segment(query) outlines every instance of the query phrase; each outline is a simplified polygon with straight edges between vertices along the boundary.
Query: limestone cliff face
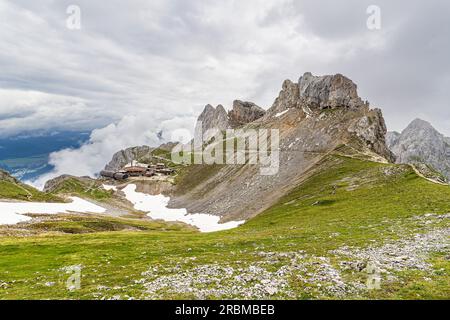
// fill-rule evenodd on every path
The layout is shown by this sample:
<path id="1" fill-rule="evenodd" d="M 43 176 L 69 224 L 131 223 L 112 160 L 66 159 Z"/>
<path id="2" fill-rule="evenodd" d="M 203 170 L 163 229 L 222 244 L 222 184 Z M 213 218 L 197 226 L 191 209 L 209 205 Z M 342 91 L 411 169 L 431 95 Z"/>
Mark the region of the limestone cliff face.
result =
<path id="1" fill-rule="evenodd" d="M 266 117 L 275 115 L 276 113 L 280 113 L 288 109 L 293 108 L 300 108 L 300 93 L 298 84 L 294 83 L 290 80 L 285 80 L 282 85 L 282 89 L 279 94 L 279 95 L 275 100 L 272 106 L 268 111 Z"/>
<path id="2" fill-rule="evenodd" d="M 259 165 L 226 165 L 213 168 L 209 166 L 199 167 L 192 171 L 192 176 L 185 176 L 190 181 L 196 181 L 184 189 L 182 182 L 178 187 L 179 192 L 175 191 L 170 205 L 174 207 L 185 207 L 191 212 L 202 212 L 220 215 L 226 220 L 247 218 L 266 209 L 305 178 L 308 171 L 325 156 L 340 146 L 347 145 L 378 161 L 394 161 L 394 156 L 386 146 L 385 136 L 387 130 L 381 111 L 377 109 L 370 109 L 368 103 L 363 101 L 358 95 L 356 85 L 349 79 L 339 74 L 318 77 L 306 72 L 297 82 L 285 80 L 282 89 L 271 107 L 265 112 L 249 103 L 236 102 L 233 109 L 228 115 L 228 121 L 224 121 L 224 112 L 207 106 L 200 118 L 206 119 L 205 113 L 209 114 L 207 127 L 214 123 L 219 123 L 222 128 L 237 126 L 244 128 L 278 129 L 280 134 L 280 160 L 278 172 L 271 176 L 261 176 Z M 219 113 L 222 120 L 213 119 L 213 115 Z"/>
<path id="3" fill-rule="evenodd" d="M 105 170 L 114 171 L 122 169 L 125 165 L 131 163 L 131 161 L 136 161 L 145 163 L 149 163 L 153 160 L 158 160 L 152 153 L 156 148 L 144 145 L 145 146 L 136 146 L 132 147 L 116 152 L 113 156 L 111 161 L 105 166 Z M 168 151 L 170 151 L 175 147 L 176 143 L 170 142 L 159 145 L 157 149 Z"/>
<path id="4" fill-rule="evenodd" d="M 321 76 L 314 76 L 307 71 L 296 84 L 290 80 L 286 80 L 283 84 L 281 92 L 270 109 L 268 113 L 272 115 L 283 111 L 290 108 L 309 108 L 313 110 L 331 109 L 338 108 L 351 108 L 356 109 L 366 106 L 357 93 L 357 86 L 349 79 L 340 74 Z"/>
<path id="5" fill-rule="evenodd" d="M 316 106 L 322 109 L 329 108 L 343 107 L 354 108 L 360 108 L 363 104 L 357 93 L 357 86 L 349 79 L 340 74 L 324 76 L 314 76 L 310 73 L 305 73 L 299 80 L 298 85 L 302 102 L 312 106 Z"/>
<path id="6" fill-rule="evenodd" d="M 214 131 L 208 132 L 210 130 L 218 130 L 223 131 L 230 127 L 229 126 L 228 116 L 226 111 L 222 105 L 219 105 L 215 108 L 208 104 L 198 118 L 196 132 L 198 132 L 198 126 L 201 126 L 202 133 L 205 140 L 209 140 L 214 134 Z"/>
<path id="7" fill-rule="evenodd" d="M 406 128 L 401 133 L 395 132 L 389 132 L 387 142 L 388 146 L 397 157 L 397 163 L 424 163 L 430 165 L 449 179 L 450 179 L 450 139 L 440 133 L 429 123 L 420 119 L 416 119 Z"/>
<path id="8" fill-rule="evenodd" d="M 155 149 L 148 146 L 138 146 L 134 147 L 131 147 L 124 150 L 119 151 L 113 155 L 112 160 L 105 166 L 105 170 L 113 171 L 118 170 L 122 168 L 127 164 L 134 160 L 139 160 L 139 159 L 143 161 L 152 159 L 151 152 Z"/>
<path id="9" fill-rule="evenodd" d="M 391 151 L 392 151 L 392 147 L 397 143 L 399 138 L 401 134 L 399 132 L 393 131 L 388 131 L 386 135 L 386 144 Z"/>
<path id="10" fill-rule="evenodd" d="M 344 143 L 353 137 L 358 139 L 374 152 L 392 162 L 396 159 L 386 145 L 385 139 L 387 131 L 384 119 L 380 109 L 369 109 L 369 102 L 365 102 L 357 95 L 357 86 L 351 80 L 340 74 L 323 76 L 314 76 L 308 72 L 301 76 L 297 84 L 287 79 L 283 84 L 282 89 L 272 106 L 268 111 L 262 122 L 269 122 L 275 117 L 287 118 L 285 115 L 292 111 L 302 113 L 304 119 L 314 119 L 314 123 L 329 123 L 329 127 L 336 128 L 341 134 L 336 136 L 336 140 L 340 140 Z M 304 122 L 300 119 L 299 126 L 308 125 L 309 121 Z M 344 137 L 345 132 L 352 134 Z"/>
<path id="11" fill-rule="evenodd" d="M 233 103 L 233 109 L 228 113 L 229 123 L 230 127 L 234 128 L 238 128 L 244 125 L 252 122 L 264 116 L 266 111 L 255 104 L 251 102 L 244 102 L 236 99 Z"/>
<path id="12" fill-rule="evenodd" d="M 265 115 L 266 111 L 255 104 L 251 102 L 244 102 L 236 99 L 233 103 L 233 108 L 227 113 L 223 106 L 219 105 L 215 108 L 208 104 L 198 118 L 196 128 L 196 136 L 202 129 L 203 138 L 206 142 L 213 136 L 215 131 L 224 131 L 230 128 L 238 128 L 255 121 Z"/>
<path id="13" fill-rule="evenodd" d="M 349 127 L 349 132 L 353 133 L 362 141 L 373 151 L 386 159 L 390 162 L 395 162 L 395 157 L 392 153 L 387 147 L 386 142 L 386 138 L 387 130 L 385 122 L 380 109 L 375 109 L 373 110 L 368 110 L 364 116 L 355 124 Z"/>

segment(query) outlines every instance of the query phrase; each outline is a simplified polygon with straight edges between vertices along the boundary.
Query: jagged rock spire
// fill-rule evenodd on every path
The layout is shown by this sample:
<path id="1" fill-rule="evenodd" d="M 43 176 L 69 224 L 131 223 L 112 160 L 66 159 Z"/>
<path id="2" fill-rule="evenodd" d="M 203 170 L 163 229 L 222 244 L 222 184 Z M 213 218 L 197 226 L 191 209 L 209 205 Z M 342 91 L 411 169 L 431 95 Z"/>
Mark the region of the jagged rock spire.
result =
<path id="1" fill-rule="evenodd" d="M 255 104 L 251 102 L 244 102 L 236 99 L 233 103 L 233 108 L 228 114 L 231 128 L 239 127 L 248 123 L 250 123 L 264 116 L 266 111 Z"/>
<path id="2" fill-rule="evenodd" d="M 215 108 L 209 104 L 205 106 L 203 111 L 198 118 L 196 129 L 196 136 L 201 126 L 201 130 L 204 140 L 209 140 L 212 136 L 212 130 L 209 135 L 207 131 L 211 129 L 223 131 L 229 128 L 237 128 L 254 121 L 264 116 L 266 111 L 255 104 L 251 102 L 244 102 L 236 99 L 233 103 L 233 108 L 227 113 L 223 106 L 219 105 Z"/>

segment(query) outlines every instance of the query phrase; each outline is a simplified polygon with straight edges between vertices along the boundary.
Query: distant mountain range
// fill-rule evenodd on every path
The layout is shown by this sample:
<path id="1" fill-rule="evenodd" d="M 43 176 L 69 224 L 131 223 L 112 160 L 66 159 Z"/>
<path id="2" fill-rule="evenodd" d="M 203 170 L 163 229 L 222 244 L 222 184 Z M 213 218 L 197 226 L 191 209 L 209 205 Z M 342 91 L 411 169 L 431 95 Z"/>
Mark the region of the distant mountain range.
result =
<path id="1" fill-rule="evenodd" d="M 48 164 L 48 158 L 50 153 L 67 148 L 77 148 L 89 139 L 89 132 L 72 132 L 66 131 L 64 132 L 37 132 L 25 135 L 20 135 L 4 138 L 0 138 L 0 168 L 9 172 L 15 177 L 23 181 L 33 179 L 52 170 L 52 166 Z"/>
<path id="2" fill-rule="evenodd" d="M 387 144 L 391 151 L 395 154 L 397 163 L 420 163 L 429 165 L 444 175 L 448 179 L 450 179 L 450 138 L 445 136 L 437 131 L 430 123 L 420 119 L 416 119 L 401 132 L 389 132 L 386 137 Z"/>

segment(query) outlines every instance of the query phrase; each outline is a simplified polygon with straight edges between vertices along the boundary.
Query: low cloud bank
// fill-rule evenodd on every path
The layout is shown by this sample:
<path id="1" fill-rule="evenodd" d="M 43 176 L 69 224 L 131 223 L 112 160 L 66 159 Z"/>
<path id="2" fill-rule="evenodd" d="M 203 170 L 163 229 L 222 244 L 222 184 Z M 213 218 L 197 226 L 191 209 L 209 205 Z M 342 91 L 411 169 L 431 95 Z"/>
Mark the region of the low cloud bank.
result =
<path id="1" fill-rule="evenodd" d="M 55 167 L 51 172 L 47 173 L 32 181 L 26 182 L 40 189 L 44 187 L 46 181 L 61 175 L 66 174 L 77 176 L 89 176 L 94 177 L 111 159 L 116 152 L 129 147 L 142 145 L 157 146 L 163 143 L 170 141 L 173 134 L 181 129 L 189 130 L 192 133 L 195 119 L 191 117 L 176 117 L 172 119 L 160 121 L 153 118 L 151 114 L 143 114 L 134 116 L 126 116 L 117 123 L 114 123 L 100 129 L 93 130 L 88 142 L 77 149 L 66 149 L 50 154 L 49 164 Z"/>

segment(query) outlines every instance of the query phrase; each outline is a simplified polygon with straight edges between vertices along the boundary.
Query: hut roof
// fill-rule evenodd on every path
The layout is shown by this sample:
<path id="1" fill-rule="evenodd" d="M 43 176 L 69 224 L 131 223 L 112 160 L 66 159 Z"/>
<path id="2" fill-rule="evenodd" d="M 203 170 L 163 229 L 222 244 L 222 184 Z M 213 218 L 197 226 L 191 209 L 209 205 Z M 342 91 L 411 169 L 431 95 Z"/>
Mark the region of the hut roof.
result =
<path id="1" fill-rule="evenodd" d="M 134 167 L 127 167 L 123 169 L 124 171 L 129 172 L 145 172 L 146 170 L 146 168 L 142 167 L 132 166 Z"/>

